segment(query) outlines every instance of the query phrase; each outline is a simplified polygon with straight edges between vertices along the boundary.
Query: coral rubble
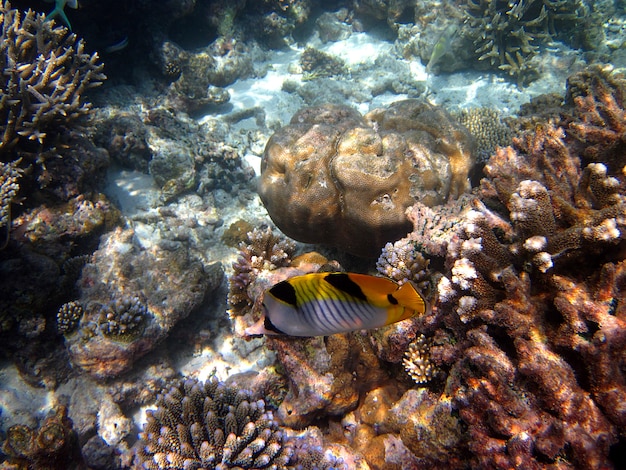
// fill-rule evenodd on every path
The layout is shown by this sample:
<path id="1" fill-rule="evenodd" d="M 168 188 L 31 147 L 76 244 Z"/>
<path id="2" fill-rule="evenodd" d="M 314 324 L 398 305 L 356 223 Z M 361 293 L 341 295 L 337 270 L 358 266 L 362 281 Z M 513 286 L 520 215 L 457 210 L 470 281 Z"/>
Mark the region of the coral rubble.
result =
<path id="1" fill-rule="evenodd" d="M 389 108 L 373 110 L 364 117 L 351 108 L 331 104 L 302 109 L 294 115 L 290 124 L 274 134 L 267 144 L 263 158 L 259 194 L 275 223 L 288 235 L 300 241 L 325 243 L 362 256 L 373 256 L 389 241 L 395 241 L 411 228 L 403 212 L 417 200 L 429 205 L 441 203 L 449 198 L 456 198 L 468 189 L 468 174 L 474 163 L 474 142 L 466 129 L 455 121 L 441 108 L 416 99 L 393 103 Z"/>

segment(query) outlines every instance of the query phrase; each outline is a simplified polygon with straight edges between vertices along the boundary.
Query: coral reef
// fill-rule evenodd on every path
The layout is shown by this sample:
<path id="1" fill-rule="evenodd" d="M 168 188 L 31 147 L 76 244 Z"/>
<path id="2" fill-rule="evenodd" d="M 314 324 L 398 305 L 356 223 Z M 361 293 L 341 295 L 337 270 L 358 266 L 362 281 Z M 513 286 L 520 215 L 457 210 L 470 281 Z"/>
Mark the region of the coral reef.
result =
<path id="1" fill-rule="evenodd" d="M 219 262 L 204 266 L 189 253 L 189 248 L 183 245 L 176 250 L 169 250 L 157 247 L 146 249 L 139 246 L 133 240 L 135 232 L 131 229 L 118 229 L 102 237 L 99 248 L 83 268 L 78 284 L 80 295 L 77 301 L 87 307 L 80 321 L 78 334 L 66 336 L 65 341 L 73 364 L 96 378 L 102 379 L 116 376 L 130 369 L 137 359 L 151 350 L 167 335 L 172 327 L 202 302 L 207 294 L 217 288 L 221 282 L 222 270 Z"/>
<path id="2" fill-rule="evenodd" d="M 246 391 L 220 383 L 214 377 L 203 383 L 188 379 L 157 398 L 156 410 L 148 412 L 147 422 L 136 446 L 135 469 L 204 468 L 211 469 L 242 468 L 250 469 L 271 468 L 275 469 L 286 468 L 294 450 L 274 420 L 271 411 L 266 410 L 264 400 L 256 400 Z"/>
<path id="3" fill-rule="evenodd" d="M 9 2 L 4 1 L 0 7 L 0 21 L 3 25 L 0 52 L 3 70 L 0 86 L 2 97 L 0 101 L 0 132 L 2 136 L 0 143 L 0 155 L 4 161 L 17 159 L 13 153 L 17 146 L 24 152 L 28 149 L 36 154 L 40 153 L 42 148 L 51 148 L 61 130 L 89 113 L 90 105 L 83 102 L 81 95 L 89 88 L 99 85 L 105 78 L 97 54 L 86 54 L 84 43 L 62 26 L 55 26 L 53 22 L 45 21 L 45 16 L 30 10 L 24 14 L 11 8 Z"/>
<path id="4" fill-rule="evenodd" d="M 67 416 L 67 411 L 65 407 L 58 407 L 35 428 L 24 425 L 15 425 L 9 428 L 1 450 L 8 458 L 7 464 L 12 466 L 6 468 L 25 468 L 66 469 L 73 459 L 77 453 L 77 443 L 75 434 L 72 428 L 72 423 Z"/>
<path id="5" fill-rule="evenodd" d="M 404 240 L 431 257 L 431 265 L 441 266 L 443 274 L 438 281 L 438 303 L 431 314 L 419 320 L 419 329 L 428 339 L 428 360 L 447 377 L 443 391 L 468 432 L 458 454 L 466 453 L 473 468 L 513 467 L 536 468 L 557 464 L 565 468 L 612 468 L 617 465 L 611 452 L 626 424 L 623 402 L 626 391 L 622 350 L 626 340 L 622 301 L 625 275 L 626 183 L 622 169 L 626 163 L 618 143 L 623 113 L 618 97 L 623 91 L 623 81 L 608 78 L 601 70 L 594 68 L 571 78 L 577 90 L 588 90 L 584 99 L 573 98 L 574 109 L 565 113 L 569 134 L 552 122 L 536 122 L 534 128 L 514 138 L 512 147 L 498 148 L 485 167 L 485 176 L 477 192 L 479 199 L 449 203 L 434 220 L 423 219 L 433 210 L 417 203 L 410 213 L 416 229 Z M 599 140 L 580 138 L 585 131 L 592 135 L 604 130 L 607 137 L 598 153 Z M 401 435 L 404 443 L 417 458 L 419 453 L 405 431 Z M 600 121 L 599 114 L 615 118 Z M 418 441 L 427 446 L 427 438 Z"/>
<path id="6" fill-rule="evenodd" d="M 375 256 L 387 241 L 394 241 L 406 234 L 410 227 L 404 211 L 417 200 L 429 205 L 441 203 L 449 198 L 456 198 L 469 188 L 468 175 L 474 161 L 474 144 L 470 134 L 441 108 L 416 99 L 393 103 L 389 108 L 373 110 L 364 117 L 351 108 L 337 105 L 325 105 L 302 109 L 292 117 L 291 123 L 274 134 L 267 144 L 262 163 L 259 194 L 272 219 L 288 236 L 304 242 L 329 244 L 362 256 Z"/>

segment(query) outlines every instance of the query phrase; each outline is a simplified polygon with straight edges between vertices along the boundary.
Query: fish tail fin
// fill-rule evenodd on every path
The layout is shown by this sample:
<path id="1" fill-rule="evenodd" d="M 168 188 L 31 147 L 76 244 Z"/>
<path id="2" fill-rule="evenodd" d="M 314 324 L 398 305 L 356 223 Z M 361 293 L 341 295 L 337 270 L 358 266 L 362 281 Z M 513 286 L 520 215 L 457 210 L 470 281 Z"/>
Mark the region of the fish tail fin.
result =
<path id="1" fill-rule="evenodd" d="M 416 287 L 412 282 L 407 282 L 401 286 L 393 295 L 397 300 L 399 304 L 415 312 L 416 315 L 420 315 L 425 313 L 429 310 L 429 306 L 423 296 L 419 292 Z"/>
<path id="2" fill-rule="evenodd" d="M 70 31 L 72 31 L 72 28 L 69 20 L 62 8 L 57 6 L 47 15 L 45 21 L 49 21 L 57 17 L 67 26 Z"/>

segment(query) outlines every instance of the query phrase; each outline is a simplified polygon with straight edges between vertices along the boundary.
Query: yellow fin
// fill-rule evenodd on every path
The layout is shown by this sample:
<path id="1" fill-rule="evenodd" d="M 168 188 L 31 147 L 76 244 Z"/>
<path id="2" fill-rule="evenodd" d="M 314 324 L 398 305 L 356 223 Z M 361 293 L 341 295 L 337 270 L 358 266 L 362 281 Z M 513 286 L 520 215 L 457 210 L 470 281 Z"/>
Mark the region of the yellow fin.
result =
<path id="1" fill-rule="evenodd" d="M 401 286 L 396 292 L 392 294 L 399 304 L 409 309 L 414 311 L 416 315 L 424 314 L 427 310 L 427 304 L 422 295 L 418 291 L 414 284 L 409 281 Z"/>

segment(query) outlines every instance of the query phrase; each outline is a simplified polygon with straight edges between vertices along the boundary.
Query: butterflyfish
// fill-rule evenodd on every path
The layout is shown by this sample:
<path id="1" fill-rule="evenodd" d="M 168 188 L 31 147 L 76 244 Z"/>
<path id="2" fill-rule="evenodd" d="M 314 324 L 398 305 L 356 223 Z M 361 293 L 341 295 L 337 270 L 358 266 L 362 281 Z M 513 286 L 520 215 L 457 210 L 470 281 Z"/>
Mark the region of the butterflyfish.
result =
<path id="1" fill-rule="evenodd" d="M 389 279 L 363 274 L 334 272 L 336 273 L 314 273 L 294 277 L 276 284 L 265 291 L 262 303 L 263 317 L 257 323 L 246 330 L 245 334 L 249 336 L 267 335 L 316 336 L 323 336 L 363 329 L 377 328 L 422 314 L 428 311 L 429 305 L 411 282 L 400 285 Z"/>

